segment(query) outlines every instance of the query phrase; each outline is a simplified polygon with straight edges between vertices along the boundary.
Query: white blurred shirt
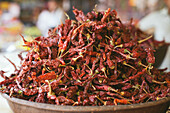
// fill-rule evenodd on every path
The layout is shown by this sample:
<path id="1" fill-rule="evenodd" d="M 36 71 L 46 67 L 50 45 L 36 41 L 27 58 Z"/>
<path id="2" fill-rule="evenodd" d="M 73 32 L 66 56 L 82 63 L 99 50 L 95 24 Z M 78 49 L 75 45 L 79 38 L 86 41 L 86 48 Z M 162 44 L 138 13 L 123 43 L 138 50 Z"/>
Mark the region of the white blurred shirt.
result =
<path id="1" fill-rule="evenodd" d="M 154 12 L 143 18 L 139 23 L 139 27 L 142 31 L 146 31 L 153 28 L 154 30 L 154 34 L 155 40 L 160 41 L 164 40 L 168 43 L 170 43 L 170 15 L 168 13 L 168 9 L 165 8 L 159 11 Z M 167 53 L 163 62 L 159 68 L 163 68 L 168 67 L 168 71 L 170 71 L 170 47 L 169 45 L 167 52 Z"/>
<path id="2" fill-rule="evenodd" d="M 48 10 L 45 10 L 41 12 L 38 18 L 37 25 L 37 26 L 40 30 L 43 36 L 47 37 L 48 35 L 48 31 L 49 29 L 57 26 L 61 24 L 62 21 L 63 23 L 65 18 L 64 11 L 60 8 L 57 9 L 57 10 L 53 12 L 49 12 Z"/>

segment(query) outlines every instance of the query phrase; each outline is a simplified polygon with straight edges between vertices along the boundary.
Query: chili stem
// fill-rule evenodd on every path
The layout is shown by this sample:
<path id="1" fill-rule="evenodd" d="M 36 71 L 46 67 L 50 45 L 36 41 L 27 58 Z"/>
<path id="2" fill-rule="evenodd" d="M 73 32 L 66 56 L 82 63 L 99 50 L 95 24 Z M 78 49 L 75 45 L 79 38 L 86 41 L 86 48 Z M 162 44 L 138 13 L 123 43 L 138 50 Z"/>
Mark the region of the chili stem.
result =
<path id="1" fill-rule="evenodd" d="M 152 35 L 142 40 L 138 41 L 139 44 L 150 39 L 151 37 L 152 39 Z"/>

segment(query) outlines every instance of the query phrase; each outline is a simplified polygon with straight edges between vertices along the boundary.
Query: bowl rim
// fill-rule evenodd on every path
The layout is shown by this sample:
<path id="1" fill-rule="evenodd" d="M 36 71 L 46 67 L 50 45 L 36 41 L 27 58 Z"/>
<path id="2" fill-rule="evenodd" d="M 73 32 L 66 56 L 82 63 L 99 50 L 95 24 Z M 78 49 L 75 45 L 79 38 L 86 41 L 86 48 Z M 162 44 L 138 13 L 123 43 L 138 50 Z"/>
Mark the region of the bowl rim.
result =
<path id="1" fill-rule="evenodd" d="M 116 105 L 100 106 L 77 106 L 61 105 L 56 105 L 44 103 L 33 102 L 26 100 L 13 97 L 11 97 L 8 95 L 4 93 L 1 93 L 2 96 L 9 101 L 22 105 L 24 105 L 30 107 L 41 109 L 47 110 L 58 111 L 64 111 L 66 112 L 71 111 L 75 112 L 76 111 L 82 112 L 86 112 L 90 110 L 91 112 L 96 111 L 111 111 L 128 110 L 137 109 L 141 108 L 154 106 L 165 103 L 166 102 L 168 103 L 169 101 L 169 107 L 170 105 L 170 97 L 165 97 L 158 100 L 144 103 L 133 104 L 129 105 Z"/>

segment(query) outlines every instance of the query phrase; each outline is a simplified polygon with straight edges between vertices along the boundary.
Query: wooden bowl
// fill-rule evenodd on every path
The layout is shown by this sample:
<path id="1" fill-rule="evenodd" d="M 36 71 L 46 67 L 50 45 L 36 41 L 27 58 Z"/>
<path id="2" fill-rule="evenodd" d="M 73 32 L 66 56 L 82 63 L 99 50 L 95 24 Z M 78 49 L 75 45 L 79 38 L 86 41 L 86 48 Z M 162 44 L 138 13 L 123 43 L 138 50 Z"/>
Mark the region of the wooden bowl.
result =
<path id="1" fill-rule="evenodd" d="M 164 98 L 157 101 L 150 102 L 137 104 L 127 105 L 108 106 L 64 106 L 48 104 L 32 102 L 29 101 L 16 98 L 11 98 L 6 94 L 2 94 L 3 97 L 7 99 L 9 105 L 13 111 L 15 113 L 79 113 L 77 112 L 82 113 L 166 113 L 167 110 L 170 105 L 170 97 Z"/>

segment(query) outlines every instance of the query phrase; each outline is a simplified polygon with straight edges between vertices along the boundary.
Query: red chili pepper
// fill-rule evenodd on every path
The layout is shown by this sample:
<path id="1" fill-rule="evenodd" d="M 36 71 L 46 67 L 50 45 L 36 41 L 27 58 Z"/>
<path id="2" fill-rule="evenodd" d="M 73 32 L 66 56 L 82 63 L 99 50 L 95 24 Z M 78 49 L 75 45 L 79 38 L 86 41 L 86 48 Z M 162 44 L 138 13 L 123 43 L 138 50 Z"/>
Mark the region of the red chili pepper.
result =
<path id="1" fill-rule="evenodd" d="M 111 9 L 109 8 L 103 16 L 101 20 L 101 22 L 104 22 L 106 20 L 110 13 Z"/>
<path id="2" fill-rule="evenodd" d="M 117 105 L 119 104 L 117 103 L 124 104 L 128 104 L 129 101 L 126 99 L 114 99 L 114 104 Z"/>
<path id="3" fill-rule="evenodd" d="M 52 72 L 46 73 L 43 75 L 38 76 L 36 80 L 36 81 L 40 81 L 38 82 L 42 81 L 54 79 L 57 77 L 55 72 L 54 71 L 50 71 Z"/>
<path id="4" fill-rule="evenodd" d="M 148 56 L 147 55 L 147 59 L 148 63 L 150 63 L 154 64 L 155 62 L 155 58 L 153 52 L 155 51 L 150 48 L 146 48 L 145 51 L 146 51 Z"/>
<path id="5" fill-rule="evenodd" d="M 128 78 L 130 80 L 137 78 L 141 75 L 145 73 L 146 71 L 146 69 L 144 69 L 140 72 L 139 72 L 135 75 Z"/>
<path id="6" fill-rule="evenodd" d="M 22 35 L 21 36 L 25 45 L 31 49 L 27 53 L 25 59 L 20 53 L 19 55 L 21 62 L 21 66 L 17 67 L 8 58 L 7 60 L 13 65 L 15 69 L 14 73 L 7 77 L 5 71 L 0 71 L 0 76 L 6 80 L 0 82 L 0 92 L 31 101 L 60 105 L 85 106 L 91 106 L 114 105 L 123 104 L 140 103 L 157 100 L 162 97 L 168 97 L 170 89 L 169 79 L 170 73 L 164 71 L 167 69 L 157 69 L 151 65 L 155 63 L 154 50 L 162 45 L 166 45 L 165 41 L 159 42 L 155 42 L 153 37 L 149 36 L 138 29 L 133 25 L 132 18 L 128 24 L 124 24 L 117 16 L 117 11 L 109 9 L 105 12 L 103 11 L 99 12 L 94 9 L 86 15 L 80 10 L 74 8 L 75 20 L 66 19 L 64 24 L 59 25 L 53 30 L 49 30 L 48 37 L 39 36 L 30 42 L 26 41 Z"/>
<path id="7" fill-rule="evenodd" d="M 56 60 L 61 61 L 59 62 L 63 65 L 65 65 L 65 62 L 60 58 L 61 59 L 56 58 Z"/>

